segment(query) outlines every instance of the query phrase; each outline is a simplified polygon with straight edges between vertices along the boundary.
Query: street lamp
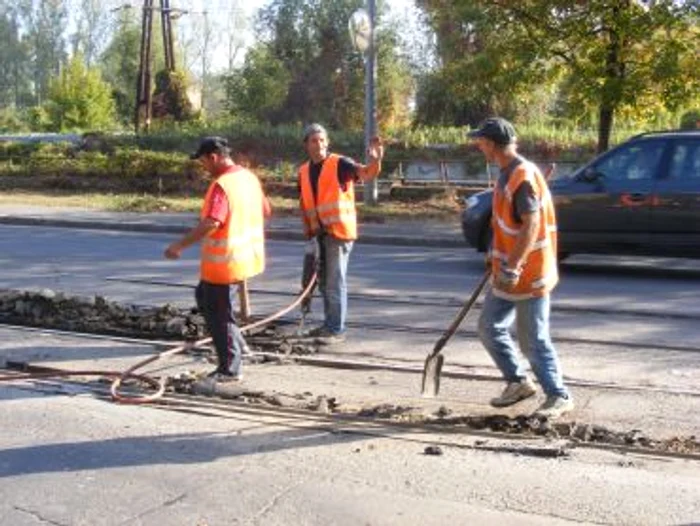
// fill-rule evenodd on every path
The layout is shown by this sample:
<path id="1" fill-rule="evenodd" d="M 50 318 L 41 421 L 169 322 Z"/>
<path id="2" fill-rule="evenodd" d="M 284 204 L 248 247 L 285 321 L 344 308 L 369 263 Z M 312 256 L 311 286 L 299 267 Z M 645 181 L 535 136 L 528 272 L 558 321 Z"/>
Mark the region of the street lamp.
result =
<path id="1" fill-rule="evenodd" d="M 365 67 L 365 116 L 364 137 L 366 162 L 370 161 L 367 154 L 371 140 L 377 133 L 375 92 L 376 90 L 376 54 L 374 32 L 376 13 L 375 0 L 368 0 L 368 9 L 359 9 L 352 14 L 349 20 L 349 28 L 351 39 L 355 48 L 363 55 Z M 369 205 L 377 205 L 378 191 L 377 179 L 365 183 L 364 202 Z"/>

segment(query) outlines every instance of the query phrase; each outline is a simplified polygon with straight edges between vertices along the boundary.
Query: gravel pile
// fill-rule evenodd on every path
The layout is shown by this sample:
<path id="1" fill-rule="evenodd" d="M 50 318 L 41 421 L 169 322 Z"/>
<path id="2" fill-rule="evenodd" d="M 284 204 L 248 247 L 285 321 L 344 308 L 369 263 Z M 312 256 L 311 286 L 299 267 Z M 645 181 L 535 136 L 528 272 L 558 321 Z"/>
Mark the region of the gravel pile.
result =
<path id="1" fill-rule="evenodd" d="M 130 305 L 124 305 L 107 300 L 101 296 L 88 297 L 70 296 L 47 289 L 35 292 L 0 289 L 0 322 L 5 323 L 69 331 L 121 336 L 122 337 L 188 340 L 203 338 L 205 334 L 204 319 L 194 309 L 184 310 L 168 304 L 159 307 Z"/>

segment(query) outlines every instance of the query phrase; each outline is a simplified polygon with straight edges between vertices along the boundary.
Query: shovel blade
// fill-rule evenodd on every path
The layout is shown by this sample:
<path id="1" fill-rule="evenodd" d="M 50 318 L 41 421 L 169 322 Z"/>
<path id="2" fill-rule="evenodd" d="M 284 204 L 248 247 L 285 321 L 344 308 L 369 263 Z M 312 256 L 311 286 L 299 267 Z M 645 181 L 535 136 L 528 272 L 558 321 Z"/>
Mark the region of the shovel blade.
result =
<path id="1" fill-rule="evenodd" d="M 440 386 L 440 376 L 444 361 L 444 356 L 441 354 L 433 355 L 431 354 L 426 358 L 424 366 L 422 378 L 421 393 L 423 397 L 430 398 L 436 397 L 438 395 Z"/>

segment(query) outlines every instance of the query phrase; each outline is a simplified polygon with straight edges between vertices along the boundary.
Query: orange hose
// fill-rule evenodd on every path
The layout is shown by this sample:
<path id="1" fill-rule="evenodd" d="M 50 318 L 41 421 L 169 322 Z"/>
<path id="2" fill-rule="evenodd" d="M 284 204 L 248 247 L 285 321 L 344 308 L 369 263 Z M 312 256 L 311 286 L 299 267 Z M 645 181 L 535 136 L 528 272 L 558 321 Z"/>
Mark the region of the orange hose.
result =
<path id="1" fill-rule="evenodd" d="M 154 402 L 165 393 L 165 379 L 157 380 L 148 376 L 134 373 L 139 369 L 158 360 L 195 348 L 208 344 L 212 341 L 211 336 L 191 343 L 184 343 L 151 356 L 130 367 L 125 372 L 111 371 L 64 371 L 58 370 L 47 372 L 0 376 L 0 382 L 42 378 L 78 376 L 99 376 L 114 377 L 110 390 L 111 396 L 114 401 L 124 404 L 142 404 Z M 298 306 L 312 291 L 317 278 L 317 273 L 314 273 L 309 283 L 302 293 L 288 306 L 272 315 L 242 327 L 240 331 L 245 332 L 265 325 L 283 316 Z M 156 390 L 153 394 L 132 397 L 120 395 L 119 389 L 125 379 L 136 379 L 148 384 Z"/>

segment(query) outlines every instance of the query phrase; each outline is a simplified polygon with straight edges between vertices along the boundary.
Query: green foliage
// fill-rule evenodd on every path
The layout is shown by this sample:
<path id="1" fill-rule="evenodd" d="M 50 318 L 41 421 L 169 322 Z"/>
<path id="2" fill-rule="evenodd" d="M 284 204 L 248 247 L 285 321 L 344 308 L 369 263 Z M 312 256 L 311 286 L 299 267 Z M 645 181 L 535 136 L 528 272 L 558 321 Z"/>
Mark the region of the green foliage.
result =
<path id="1" fill-rule="evenodd" d="M 161 118 L 169 116 L 179 122 L 193 119 L 195 115 L 192 104 L 187 94 L 187 80 L 185 74 L 180 71 L 174 71 L 160 70 L 156 76 L 156 86 L 153 98 L 153 116 L 156 118 Z"/>
<path id="2" fill-rule="evenodd" d="M 12 107 L 0 109 L 0 133 L 26 132 L 29 128 L 28 123 L 26 119 L 26 115 L 21 114 L 18 110 Z"/>
<path id="3" fill-rule="evenodd" d="M 83 130 L 90 129 L 94 130 L 112 127 L 114 122 L 114 103 L 109 85 L 103 81 L 98 70 L 85 67 L 82 54 L 75 54 L 60 74 L 51 84 L 49 94 L 49 101 L 46 106 L 50 117 L 51 127 L 53 131 Z"/>
<path id="4" fill-rule="evenodd" d="M 438 38 L 438 47 L 443 66 L 434 81 L 422 84 L 432 89 L 431 104 L 435 105 L 435 95 L 448 105 L 469 107 L 456 115 L 472 124 L 487 114 L 498 114 L 523 120 L 523 109 L 534 104 L 579 122 L 590 120 L 591 113 L 596 113 L 599 127 L 599 149 L 606 149 L 614 115 L 637 125 L 653 121 L 660 112 L 673 112 L 694 98 L 700 90 L 700 34 L 691 2 L 658 1 L 648 9 L 635 2 L 611 2 L 607 0 L 572 2 L 564 0 L 528 1 L 480 0 L 419 0 Z M 430 122 L 430 112 L 418 111 L 423 122 Z M 545 85 L 543 104 L 536 93 Z M 558 106 L 546 105 L 548 91 L 550 102 L 559 102 Z M 554 96 L 558 85 L 560 92 L 558 99 Z"/>
<path id="5" fill-rule="evenodd" d="M 304 123 L 319 121 L 336 128 L 362 129 L 364 120 L 364 69 L 362 57 L 353 49 L 348 30 L 348 21 L 352 13 L 363 4 L 360 0 L 341 0 L 333 2 L 322 0 L 274 0 L 260 11 L 257 24 L 258 43 L 249 53 L 245 65 L 228 78 L 227 105 L 234 116 L 273 123 Z M 408 121 L 408 100 L 413 90 L 408 65 L 398 54 L 395 28 L 386 26 L 378 33 L 378 76 L 381 80 L 378 84 L 379 120 L 382 127 L 404 126 Z"/>
<path id="6" fill-rule="evenodd" d="M 39 130 L 43 131 L 51 129 L 52 126 L 51 117 L 46 107 L 42 106 L 34 106 L 28 109 L 28 121 L 32 130 Z"/>
<path id="7" fill-rule="evenodd" d="M 17 12 L 0 6 L 0 41 L 2 45 L 0 49 L 0 105 L 8 106 L 12 105 L 19 106 L 30 98 L 30 90 L 28 72 L 28 65 L 30 60 L 28 47 L 21 37 L 19 19 Z"/>
<path id="8" fill-rule="evenodd" d="M 127 123 L 133 121 L 135 108 L 135 90 L 139 64 L 140 36 L 140 27 L 136 20 L 122 10 L 117 29 L 101 57 L 100 63 L 103 76 L 106 82 L 110 84 L 115 102 L 117 116 L 120 122 Z"/>
<path id="9" fill-rule="evenodd" d="M 226 92 L 227 108 L 233 116 L 265 120 L 273 118 L 275 113 L 282 109 L 288 93 L 291 76 L 281 60 L 274 55 L 269 45 L 263 43 L 249 49 L 243 68 L 227 77 L 226 84 Z"/>

